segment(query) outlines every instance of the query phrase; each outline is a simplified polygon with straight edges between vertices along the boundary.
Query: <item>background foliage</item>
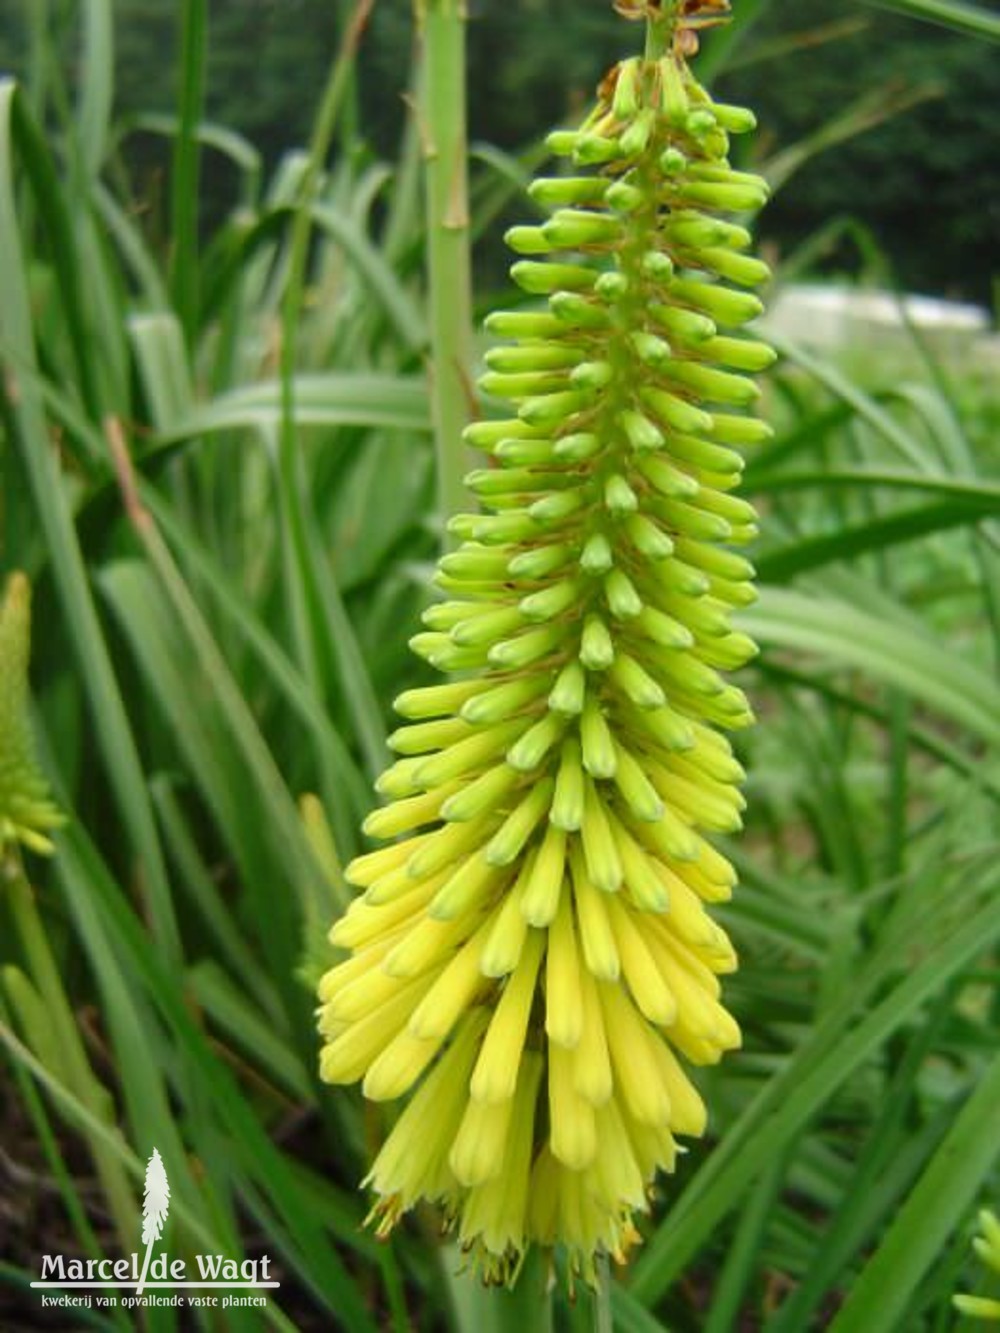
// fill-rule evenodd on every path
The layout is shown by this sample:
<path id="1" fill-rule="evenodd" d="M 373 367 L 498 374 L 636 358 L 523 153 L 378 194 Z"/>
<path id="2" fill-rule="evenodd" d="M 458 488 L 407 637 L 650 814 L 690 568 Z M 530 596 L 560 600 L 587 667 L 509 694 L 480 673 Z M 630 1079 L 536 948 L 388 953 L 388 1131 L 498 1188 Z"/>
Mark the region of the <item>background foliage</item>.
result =
<path id="1" fill-rule="evenodd" d="M 915 22 L 861 0 L 831 6 L 827 0 L 755 0 L 746 6 L 747 19 L 723 55 L 707 55 L 720 66 L 719 90 L 756 108 L 763 128 L 755 153 L 811 142 L 817 150 L 835 123 L 861 133 L 850 153 L 824 152 L 805 162 L 795 185 L 763 216 L 762 238 L 789 254 L 822 227 L 850 218 L 870 234 L 870 242 L 836 228 L 822 248 L 823 271 L 885 279 L 871 246 L 880 251 L 893 279 L 907 288 L 993 303 L 993 286 L 1000 264 L 1000 168 L 995 150 L 995 48 L 966 34 Z M 612 53 L 639 39 L 623 29 L 609 5 L 563 0 L 472 0 L 469 33 L 470 123 L 473 137 L 510 150 L 524 148 L 586 101 Z M 212 0 L 205 104 L 211 118 L 246 135 L 272 167 L 290 143 L 305 142 L 330 51 L 347 5 L 329 0 Z M 406 116 L 405 97 L 414 36 L 410 4 L 393 0 L 376 6 L 358 66 L 357 110 L 345 120 L 345 136 L 361 120 L 365 142 L 383 156 L 394 157 Z M 174 107 L 177 67 L 176 0 L 119 0 L 116 6 L 116 108 L 123 118 Z M 70 81 L 78 75 L 78 31 L 72 2 L 33 0 L 0 13 L 0 65 L 20 71 L 26 62 L 28 15 L 52 25 Z M 139 134 L 126 144 L 140 204 L 155 213 L 165 190 L 166 159 L 161 142 Z M 216 222 L 231 204 L 236 183 L 225 162 L 216 160 L 201 193 L 206 217 Z M 495 228 L 489 232 L 489 273 L 499 277 L 502 255 Z"/>
<path id="2" fill-rule="evenodd" d="M 320 134 L 303 154 L 337 35 L 326 4 L 214 4 L 206 69 L 206 4 L 35 3 L 18 11 L 24 85 L 0 89 L 0 327 L 3 514 L 0 565 L 27 570 L 36 586 L 34 685 L 44 760 L 70 820 L 53 862 L 29 865 L 54 979 L 12 900 L 3 904 L 1 1037 L 7 1057 L 1 1157 L 6 1204 L 0 1324 L 14 1329 L 41 1318 L 32 1292 L 40 1245 L 67 1253 L 131 1252 L 143 1162 L 157 1145 L 173 1187 L 170 1249 L 272 1255 L 284 1285 L 267 1315 L 233 1314 L 231 1328 L 488 1327 L 425 1216 L 381 1246 L 363 1229 L 358 1179 L 382 1114 L 316 1084 L 310 984 L 327 955 L 323 930 L 346 897 L 338 866 L 359 847 L 357 827 L 383 756 L 389 698 L 419 675 L 405 643 L 425 602 L 438 538 L 424 362 L 427 348 L 417 136 L 394 119 L 410 58 L 406 6 L 381 5 L 348 80 L 330 156 Z M 913 335 L 902 354 L 857 368 L 786 346 L 766 393 L 776 439 L 748 462 L 745 491 L 762 509 L 761 602 L 744 616 L 765 651 L 743 681 L 762 722 L 740 745 L 751 775 L 749 828 L 732 848 L 744 885 L 724 914 L 743 961 L 726 994 L 746 1033 L 746 1051 L 703 1077 L 713 1127 L 656 1198 L 644 1250 L 615 1287 L 616 1322 L 624 1330 L 898 1333 L 955 1328 L 949 1294 L 982 1281 L 967 1249 L 975 1207 L 997 1198 L 1000 713 L 1000 512 L 995 393 L 965 365 L 939 360 Z M 535 138 L 636 35 L 595 4 L 587 46 L 557 4 L 481 7 L 472 59 L 477 134 L 510 147 Z M 732 35 L 707 46 L 721 86 L 774 107 L 784 137 L 758 151 L 778 179 L 777 147 L 799 143 L 808 98 L 824 134 L 847 134 L 806 61 L 846 57 L 837 42 L 761 57 L 806 7 L 742 1 Z M 473 162 L 474 230 L 482 236 L 513 204 L 526 159 L 494 150 Z M 905 242 L 946 288 L 981 291 L 985 273 L 955 244 L 921 242 L 912 216 L 886 247 L 901 266 Z M 871 186 L 873 137 L 847 140 L 815 162 L 836 214 L 878 191 L 833 187 L 834 170 Z M 912 25 L 884 49 L 984 62 L 989 49 Z M 803 168 L 768 211 L 798 228 L 825 223 Z M 894 196 L 926 200 L 933 134 Z M 969 110 L 966 85 L 918 108 L 936 123 Z M 297 290 L 293 219 L 311 220 L 305 288 Z M 141 155 L 120 117 L 153 109 L 173 118 L 146 124 Z M 559 1327 L 589 1328 L 589 1301 L 558 1306 Z M 881 107 L 885 66 L 852 70 Z M 965 167 L 962 182 L 987 181 L 987 166 Z M 150 1315 L 152 1329 L 174 1327 L 170 1311 Z M 480 265 L 480 292 L 500 277 Z"/>

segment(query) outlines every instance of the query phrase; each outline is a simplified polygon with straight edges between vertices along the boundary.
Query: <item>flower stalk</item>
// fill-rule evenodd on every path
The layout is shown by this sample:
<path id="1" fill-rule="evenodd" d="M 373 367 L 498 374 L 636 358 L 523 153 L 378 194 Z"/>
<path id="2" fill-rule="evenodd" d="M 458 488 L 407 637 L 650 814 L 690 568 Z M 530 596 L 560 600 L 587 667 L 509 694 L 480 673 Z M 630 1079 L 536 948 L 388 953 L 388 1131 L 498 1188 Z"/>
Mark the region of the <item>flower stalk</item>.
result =
<path id="1" fill-rule="evenodd" d="M 430 391 L 437 456 L 438 502 L 443 525 L 467 503 L 462 477 L 472 462 L 463 442 L 463 430 L 471 415 L 472 310 L 467 173 L 465 61 L 465 8 L 463 0 L 424 0 L 416 6 L 424 53 L 420 112 L 424 149 L 430 337 Z"/>
<path id="2" fill-rule="evenodd" d="M 423 1198 L 437 1203 L 488 1282 L 513 1281 L 528 1251 L 564 1247 L 570 1271 L 594 1286 L 609 1256 L 621 1261 L 638 1237 L 633 1216 L 648 1209 L 656 1172 L 674 1170 L 681 1137 L 703 1134 L 708 1113 L 685 1067 L 714 1063 L 741 1043 L 738 1026 L 721 1003 L 719 977 L 736 967 L 736 952 L 707 909 L 730 896 L 736 874 L 711 839 L 741 828 L 740 766 L 723 734 L 753 721 L 747 699 L 722 675 L 752 658 L 755 645 L 730 625 L 730 613 L 754 599 L 751 565 L 732 549 L 756 534 L 754 510 L 736 495 L 744 449 L 767 438 L 768 429 L 749 413 L 759 392 L 750 376 L 774 360 L 770 348 L 737 332 L 762 309 L 751 289 L 767 277 L 742 220 L 766 200 L 765 183 L 728 165 L 729 136 L 753 128 L 749 112 L 713 101 L 688 67 L 698 26 L 719 16 L 721 0 L 686 0 L 626 4 L 650 23 L 646 54 L 614 66 L 583 126 L 549 136 L 553 153 L 571 160 L 570 173 L 535 180 L 530 192 L 549 220 L 509 231 L 513 279 L 532 301 L 490 317 L 486 327 L 503 341 L 489 352 L 481 386 L 508 414 L 469 426 L 464 437 L 493 462 L 465 479 L 483 512 L 455 514 L 448 526 L 460 545 L 441 559 L 436 580 L 446 599 L 429 608 L 411 647 L 447 679 L 396 700 L 405 724 L 389 740 L 398 757 L 376 785 L 386 804 L 367 819 L 364 831 L 386 844 L 352 862 L 346 878 L 362 891 L 330 936 L 349 955 L 320 982 L 321 1075 L 330 1082 L 361 1081 L 370 1100 L 409 1099 L 369 1173 L 380 1234 Z"/>

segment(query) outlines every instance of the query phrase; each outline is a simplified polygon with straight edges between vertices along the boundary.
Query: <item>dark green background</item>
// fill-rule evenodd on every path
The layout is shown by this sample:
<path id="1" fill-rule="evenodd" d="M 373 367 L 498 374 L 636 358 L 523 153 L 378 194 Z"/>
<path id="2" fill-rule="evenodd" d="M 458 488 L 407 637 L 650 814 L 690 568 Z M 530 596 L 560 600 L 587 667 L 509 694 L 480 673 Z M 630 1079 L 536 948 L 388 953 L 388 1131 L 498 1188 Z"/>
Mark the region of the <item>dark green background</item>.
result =
<path id="1" fill-rule="evenodd" d="M 993 284 L 1000 270 L 1000 164 L 996 128 L 998 48 L 889 14 L 861 0 L 778 0 L 750 6 L 760 17 L 730 46 L 715 91 L 756 108 L 762 127 L 752 152 L 764 157 L 815 134 L 867 94 L 875 106 L 920 90 L 927 98 L 862 134 L 814 156 L 779 193 L 761 222 L 762 237 L 786 256 L 821 230 L 832 232 L 811 261 L 815 271 L 873 276 L 911 288 L 992 303 Z M 586 101 L 604 68 L 640 38 L 611 11 L 609 0 L 470 0 L 470 117 L 473 136 L 516 151 Z M 271 163 L 306 136 L 345 4 L 334 0 L 211 0 L 208 105 L 213 118 L 246 134 Z M 116 27 L 119 111 L 168 110 L 175 95 L 178 7 L 173 0 L 118 0 Z M 402 124 L 413 33 L 409 0 L 377 0 L 362 56 L 357 119 L 374 151 L 392 157 Z M 127 148 L 139 199 L 155 227 L 166 165 L 156 141 L 134 135 Z M 39 0 L 23 0 L 0 9 L 0 63 L 16 70 L 24 62 L 24 13 Z M 233 184 L 224 164 L 213 160 L 204 185 L 207 216 L 217 217 L 231 204 Z M 72 68 L 77 42 L 77 5 L 65 0 L 51 6 L 51 21 L 62 29 L 65 59 Z M 846 218 L 861 223 L 874 245 L 855 229 L 838 226 Z M 817 40 L 832 27 L 845 31 L 833 40 Z M 705 57 L 714 60 L 710 36 Z"/>

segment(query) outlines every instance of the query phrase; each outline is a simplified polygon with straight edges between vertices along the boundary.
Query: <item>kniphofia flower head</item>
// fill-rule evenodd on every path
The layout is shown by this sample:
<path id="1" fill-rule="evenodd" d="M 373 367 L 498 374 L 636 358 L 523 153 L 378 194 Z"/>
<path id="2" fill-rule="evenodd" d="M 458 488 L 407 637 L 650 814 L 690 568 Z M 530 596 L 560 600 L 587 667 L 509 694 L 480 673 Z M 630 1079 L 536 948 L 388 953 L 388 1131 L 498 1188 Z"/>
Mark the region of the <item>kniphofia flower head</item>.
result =
<path id="1" fill-rule="evenodd" d="M 0 852 L 17 841 L 33 851 L 46 854 L 54 850 L 48 834 L 65 819 L 51 800 L 47 783 L 37 762 L 29 717 L 28 670 L 30 650 L 30 585 L 24 573 L 13 573 L 8 578 L 0 610 Z"/>
<path id="2" fill-rule="evenodd" d="M 760 179 L 729 167 L 729 135 L 752 128 L 750 113 L 712 101 L 685 62 L 690 43 L 674 41 L 662 56 L 628 60 L 611 71 L 584 126 L 551 135 L 550 146 L 576 168 L 530 187 L 549 220 L 510 231 L 514 280 L 541 305 L 492 315 L 487 327 L 506 342 L 488 353 L 483 391 L 512 405 L 507 416 L 471 426 L 468 439 L 493 457 L 467 480 L 484 510 L 451 521 L 461 546 L 441 560 L 436 580 L 448 599 L 430 607 L 412 648 L 450 679 L 400 696 L 395 706 L 407 723 L 390 740 L 399 757 L 376 784 L 387 803 L 368 818 L 365 832 L 387 844 L 353 861 L 347 876 L 362 892 L 330 936 L 351 955 L 320 982 L 321 1074 L 332 1083 L 360 1080 L 369 1099 L 409 1098 L 369 1173 L 381 1230 L 423 1198 L 439 1204 L 491 1279 L 508 1278 L 529 1244 L 566 1246 L 573 1268 L 591 1278 L 596 1254 L 626 1252 L 658 1170 L 673 1171 L 680 1137 L 703 1134 L 707 1111 L 684 1066 L 710 1064 L 741 1043 L 737 1025 L 720 1001 L 719 976 L 735 968 L 734 948 L 705 906 L 729 898 L 735 873 L 709 837 L 740 828 L 742 771 L 721 731 L 752 721 L 745 696 L 719 674 L 750 659 L 755 646 L 730 626 L 730 612 L 753 599 L 750 564 L 729 548 L 754 536 L 754 511 L 733 493 L 742 469 L 741 447 L 764 440 L 767 428 L 747 413 L 758 392 L 746 375 L 770 364 L 771 350 L 733 332 L 762 309 L 749 290 L 768 275 L 735 216 L 761 207 L 767 190 Z"/>

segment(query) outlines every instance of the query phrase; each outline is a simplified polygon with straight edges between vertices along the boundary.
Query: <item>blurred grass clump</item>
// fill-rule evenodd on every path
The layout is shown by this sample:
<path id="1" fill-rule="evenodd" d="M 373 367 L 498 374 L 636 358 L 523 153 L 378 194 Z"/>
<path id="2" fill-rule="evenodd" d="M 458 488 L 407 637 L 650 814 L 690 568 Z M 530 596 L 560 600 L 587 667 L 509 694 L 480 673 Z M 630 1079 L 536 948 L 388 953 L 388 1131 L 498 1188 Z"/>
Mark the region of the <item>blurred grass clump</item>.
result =
<path id="1" fill-rule="evenodd" d="M 352 111 L 359 28 L 346 21 L 310 143 L 266 172 L 255 146 L 204 116 L 207 3 L 177 6 L 177 111 L 145 126 L 163 137 L 169 165 L 156 217 L 136 197 L 114 112 L 114 10 L 108 0 L 80 1 L 74 93 L 60 77 L 46 22 L 33 22 L 28 77 L 0 84 L 0 461 L 3 502 L 0 566 L 27 572 L 34 588 L 33 682 L 39 750 L 61 808 L 71 816 L 50 864 L 29 863 L 33 897 L 83 1044 L 70 1061 L 46 1035 L 47 982 L 25 914 L 2 903 L 4 1097 L 2 1173 L 19 1202 L 1 1264 L 0 1323 L 17 1328 L 35 1313 L 38 1254 L 132 1252 L 128 1195 L 155 1144 L 170 1173 L 174 1251 L 273 1256 L 283 1285 L 267 1312 L 230 1314 L 230 1327 L 393 1329 L 471 1326 L 470 1296 L 417 1229 L 378 1245 L 362 1227 L 361 1164 L 382 1127 L 354 1094 L 318 1088 L 309 982 L 330 959 L 322 931 L 347 899 L 339 866 L 362 848 L 357 830 L 383 759 L 390 698 L 420 675 L 405 645 L 425 604 L 440 535 L 426 368 L 429 346 L 418 128 L 412 120 L 391 163 L 368 151 Z M 746 1034 L 745 1052 L 701 1079 L 714 1114 L 710 1137 L 665 1185 L 643 1252 L 614 1290 L 615 1325 L 627 1330 L 938 1330 L 955 1327 L 951 1295 L 980 1281 L 968 1249 L 977 1207 L 998 1196 L 1000 861 L 1000 491 L 996 397 L 958 361 L 937 359 L 915 334 L 904 365 L 869 360 L 862 374 L 775 336 L 783 358 L 767 389 L 775 439 L 749 459 L 743 492 L 762 510 L 761 599 L 743 620 L 765 652 L 743 676 L 761 724 L 740 742 L 750 777 L 748 835 L 731 849 L 743 886 L 722 916 L 743 958 L 727 994 Z M 472 166 L 473 235 L 511 205 L 539 151 L 480 151 Z M 198 191 L 222 161 L 239 182 L 233 207 L 210 231 L 199 225 Z M 731 31 L 751 50 L 756 4 L 743 0 Z M 559 1327 L 590 1327 L 584 1300 L 557 1308 Z M 780 181 L 779 151 L 755 166 Z M 93 1315 L 93 1327 L 128 1327 L 124 1317 Z M 171 1311 L 154 1311 L 150 1328 L 176 1327 Z M 110 1210 L 96 1182 L 119 1182 Z"/>

